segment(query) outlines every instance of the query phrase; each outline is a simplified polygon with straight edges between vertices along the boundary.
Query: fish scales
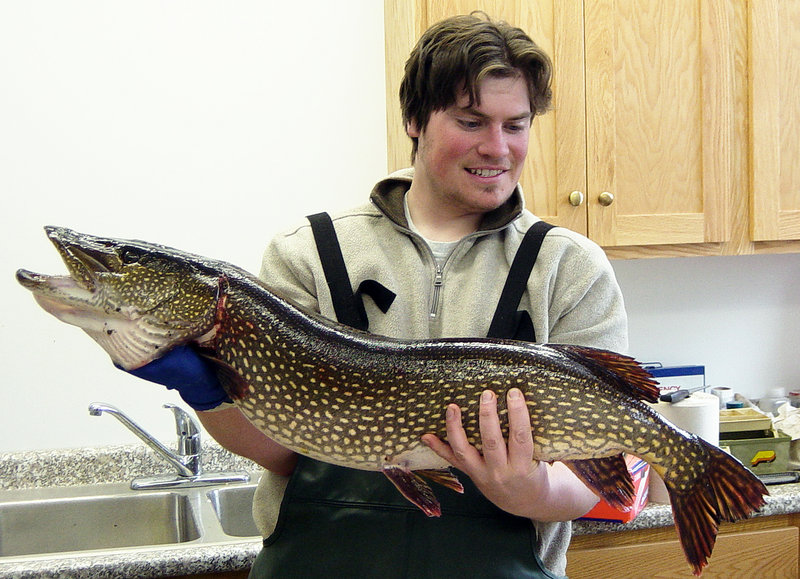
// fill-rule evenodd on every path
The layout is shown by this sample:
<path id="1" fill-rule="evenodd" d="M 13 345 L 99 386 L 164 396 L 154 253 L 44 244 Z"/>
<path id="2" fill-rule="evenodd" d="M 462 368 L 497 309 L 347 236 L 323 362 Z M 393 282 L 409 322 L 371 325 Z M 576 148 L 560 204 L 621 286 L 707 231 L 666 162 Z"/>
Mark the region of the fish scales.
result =
<path id="1" fill-rule="evenodd" d="M 744 519 L 763 506 L 767 488 L 734 458 L 697 437 L 675 427 L 642 401 L 657 399 L 658 391 L 652 378 L 630 357 L 591 348 L 484 339 L 396 340 L 354 330 L 305 311 L 271 293 L 262 281 L 230 264 L 151 243 L 92 236 L 49 226 L 46 231 L 67 265 L 69 276 L 48 276 L 19 269 L 17 277 L 43 308 L 65 322 L 81 327 L 107 351 L 114 362 L 128 370 L 142 366 L 175 346 L 191 343 L 216 366 L 222 384 L 245 415 L 263 432 L 286 447 L 320 460 L 352 468 L 382 471 L 408 499 L 432 516 L 440 514 L 438 501 L 420 475 L 454 490 L 462 488 L 442 459 L 420 442 L 426 432 L 446 438 L 445 409 L 450 402 L 460 405 L 468 440 L 480 449 L 479 399 L 484 388 L 496 391 L 503 432 L 508 435 L 505 393 L 514 386 L 523 392 L 531 415 L 535 460 L 564 462 L 588 487 L 615 506 L 630 506 L 634 488 L 621 453 L 631 453 L 644 459 L 665 479 L 681 544 L 692 570 L 699 575 L 709 558 L 720 522 Z"/>
<path id="2" fill-rule="evenodd" d="M 607 409 L 596 407 L 608 397 L 592 396 L 585 405 L 582 399 L 586 388 L 595 385 L 574 371 L 572 383 L 565 381 L 565 373 L 544 357 L 531 362 L 529 348 L 517 343 L 504 343 L 505 348 L 487 351 L 485 342 L 457 340 L 416 343 L 413 347 L 391 341 L 377 349 L 378 340 L 364 334 L 359 342 L 343 342 L 332 364 L 325 345 L 332 339 L 320 333 L 315 341 L 306 337 L 314 330 L 302 327 L 304 320 L 290 320 L 290 311 L 250 312 L 249 319 L 259 319 L 259 326 L 274 339 L 268 344 L 255 342 L 244 323 L 222 324 L 215 350 L 230 354 L 222 359 L 243 375 L 251 386 L 240 404 L 251 419 L 281 443 L 301 445 L 306 453 L 316 458 L 334 458 L 338 464 L 369 470 L 376 470 L 419 444 L 419 437 L 426 433 L 446 436 L 443 408 L 451 401 L 463 407 L 467 438 L 480 448 L 480 435 L 477 419 L 480 393 L 489 385 L 501 395 L 514 386 L 522 390 L 535 417 L 534 438 L 537 459 L 552 460 L 565 456 L 588 457 L 605 456 L 635 447 L 622 439 L 617 446 L 601 439 L 593 426 Z M 245 351 L 269 352 L 269 361 L 259 364 L 249 363 Z M 498 398 L 502 428 L 507 431 L 504 395 Z M 567 418 L 583 409 L 584 419 L 571 424 Z M 587 436 L 571 439 L 571 433 L 580 428 Z M 558 378 L 562 380 L 563 388 L 552 387 Z M 241 300 L 230 293 L 231 304 Z"/>

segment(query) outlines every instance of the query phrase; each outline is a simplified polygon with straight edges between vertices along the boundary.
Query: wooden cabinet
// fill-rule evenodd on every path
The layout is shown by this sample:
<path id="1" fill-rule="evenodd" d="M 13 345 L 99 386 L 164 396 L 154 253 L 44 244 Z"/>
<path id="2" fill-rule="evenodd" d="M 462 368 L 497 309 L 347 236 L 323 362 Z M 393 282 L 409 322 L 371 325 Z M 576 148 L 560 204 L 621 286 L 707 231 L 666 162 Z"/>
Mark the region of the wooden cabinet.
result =
<path id="1" fill-rule="evenodd" d="M 409 164 L 411 146 L 401 121 L 398 100 L 399 85 L 405 61 L 417 38 L 432 24 L 450 15 L 468 13 L 475 9 L 484 10 L 494 18 L 511 22 L 527 31 L 544 50 L 555 59 L 555 71 L 566 71 L 554 85 L 553 111 L 536 118 L 532 126 L 528 158 L 521 180 L 528 207 L 538 215 L 552 223 L 585 233 L 587 228 L 587 202 L 575 207 L 569 203 L 569 195 L 575 190 L 586 198 L 586 138 L 584 100 L 585 89 L 582 8 L 580 2 L 555 0 L 534 2 L 410 0 L 386 0 L 385 7 L 387 54 L 387 110 L 390 171 Z"/>
<path id="2" fill-rule="evenodd" d="M 734 82 L 731 3 L 725 1 L 695 0 L 676 2 L 614 2 L 610 0 L 587 0 L 584 4 L 586 68 L 586 100 L 588 235 L 603 246 L 697 243 L 727 241 L 730 236 L 727 201 L 733 178 L 732 149 L 734 129 L 730 113 L 734 97 Z M 597 200 L 604 190 L 614 195 L 614 202 L 605 208 Z"/>
<path id="3" fill-rule="evenodd" d="M 800 82 L 800 65 L 797 60 L 800 53 L 800 4 L 794 0 L 772 1 L 761 0 L 749 2 L 750 74 L 750 97 L 752 180 L 752 240 L 800 240 L 800 98 L 797 93 Z"/>
<path id="4" fill-rule="evenodd" d="M 595 579 L 599 577 L 608 577 L 637 579 L 642 577 L 663 578 L 687 578 L 693 576 L 683 554 L 674 528 L 670 527 L 594 535 L 574 536 L 568 554 L 567 575 L 572 579 Z M 772 578 L 789 579 L 798 577 L 798 520 L 796 515 L 778 515 L 752 519 L 733 524 L 723 523 L 711 558 L 702 575 L 703 578 Z"/>
<path id="5" fill-rule="evenodd" d="M 761 194 L 752 197 L 754 233 L 763 207 L 773 205 L 784 230 L 800 231 L 800 166 L 789 159 L 800 159 L 800 102 L 787 91 L 798 82 L 799 59 L 785 58 L 787 47 L 762 49 L 786 88 L 776 97 L 771 76 L 764 116 L 765 131 L 753 133 L 753 143 L 769 141 L 769 152 L 781 147 L 782 155 L 765 153 L 758 159 L 763 165 L 751 178 L 748 142 L 748 39 L 773 44 L 776 27 L 798 47 L 798 19 L 767 17 L 776 11 L 769 0 L 747 3 L 736 0 L 532 0 L 524 3 L 505 0 L 385 0 L 387 52 L 387 109 L 390 170 L 408 165 L 410 145 L 401 123 L 397 95 L 404 63 L 416 39 L 429 25 L 449 15 L 479 10 L 522 27 L 554 60 L 553 111 L 534 120 L 527 165 L 521 181 L 529 209 L 547 221 L 579 231 L 601 244 L 612 257 L 634 257 L 752 253 L 760 251 L 800 251 L 800 242 L 753 243 L 757 241 L 800 238 L 772 235 L 751 237 L 749 189 L 757 180 Z M 748 21 L 763 12 L 763 33 L 748 35 Z M 781 185 L 776 184 L 775 165 L 779 163 Z M 783 103 L 782 113 L 775 112 L 775 99 Z M 793 6 L 779 9 L 784 13 L 800 11 Z"/>

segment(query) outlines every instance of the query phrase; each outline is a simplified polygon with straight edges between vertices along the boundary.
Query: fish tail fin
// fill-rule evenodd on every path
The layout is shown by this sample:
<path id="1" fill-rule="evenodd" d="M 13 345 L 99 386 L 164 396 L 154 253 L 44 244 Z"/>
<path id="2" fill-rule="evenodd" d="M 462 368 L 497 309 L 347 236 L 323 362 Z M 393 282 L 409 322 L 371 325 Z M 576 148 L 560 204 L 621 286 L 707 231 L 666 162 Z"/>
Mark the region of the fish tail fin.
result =
<path id="1" fill-rule="evenodd" d="M 699 576 L 707 562 L 714 546 L 720 521 L 734 522 L 749 517 L 765 504 L 764 496 L 769 494 L 763 483 L 734 457 L 714 446 L 698 438 L 708 457 L 706 470 L 689 489 L 680 489 L 675 482 L 664 479 L 670 497 L 676 529 L 685 554 L 694 574 Z"/>

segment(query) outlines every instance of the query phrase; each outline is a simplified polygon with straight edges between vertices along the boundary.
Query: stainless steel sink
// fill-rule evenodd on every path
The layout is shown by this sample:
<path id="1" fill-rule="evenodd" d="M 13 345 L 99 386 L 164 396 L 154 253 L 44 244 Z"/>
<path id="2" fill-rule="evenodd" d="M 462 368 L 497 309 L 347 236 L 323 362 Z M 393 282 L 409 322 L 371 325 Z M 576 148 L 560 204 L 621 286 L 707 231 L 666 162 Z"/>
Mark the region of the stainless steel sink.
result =
<path id="1" fill-rule="evenodd" d="M 229 535 L 241 537 L 258 536 L 259 532 L 252 516 L 252 506 L 254 493 L 257 485 L 240 485 L 215 489 L 207 492 L 207 496 L 211 503 L 224 532 Z"/>
<path id="2" fill-rule="evenodd" d="M 188 488 L 165 491 L 135 491 L 126 483 L 107 484 L 0 491 L 0 576 L 5 567 L 24 561 L 70 557 L 104 556 L 114 552 L 137 550 L 151 551 L 166 548 L 194 549 L 217 545 L 252 544 L 257 550 L 261 539 L 252 517 L 252 499 L 257 484 L 225 484 L 210 488 Z"/>
<path id="3" fill-rule="evenodd" d="M 181 543 L 194 540 L 201 536 L 196 515 L 187 496 L 169 492 L 158 493 L 79 497 L 0 503 L 0 557 L 38 554 Z"/>

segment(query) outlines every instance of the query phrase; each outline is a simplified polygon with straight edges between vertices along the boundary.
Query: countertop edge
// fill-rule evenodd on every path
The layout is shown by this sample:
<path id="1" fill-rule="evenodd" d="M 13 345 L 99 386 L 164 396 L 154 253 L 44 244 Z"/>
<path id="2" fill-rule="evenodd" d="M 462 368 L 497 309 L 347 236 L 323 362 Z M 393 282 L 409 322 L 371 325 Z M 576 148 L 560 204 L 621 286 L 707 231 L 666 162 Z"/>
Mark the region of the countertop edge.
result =
<path id="1" fill-rule="evenodd" d="M 0 577 L 18 579 L 33 577 L 56 577 L 97 578 L 127 576 L 150 577 L 243 570 L 249 568 L 261 548 L 261 538 L 253 538 L 217 544 L 149 547 L 89 554 L 64 554 L 51 557 L 39 556 L 21 561 L 0 562 Z M 75 486 L 129 481 L 136 477 L 168 472 L 171 468 L 144 445 L 133 444 L 106 447 L 0 453 L 0 491 L 61 486 Z M 630 523 L 587 520 L 573 521 L 573 536 L 614 532 L 624 532 L 674 525 L 670 505 L 651 503 Z M 800 483 L 770 486 L 766 504 L 756 516 L 769 516 L 800 512 Z M 236 470 L 255 471 L 261 468 L 250 461 L 232 454 L 211 440 L 203 444 L 203 465 L 206 470 Z"/>
<path id="2" fill-rule="evenodd" d="M 152 578 L 242 570 L 249 569 L 261 548 L 261 538 L 223 545 L 214 545 L 137 549 L 88 555 L 68 555 L 53 557 L 39 557 L 26 560 L 0 564 L 0 577 L 7 579 L 59 578 L 67 576 L 76 579 L 98 579 L 120 577 Z"/>
<path id="3" fill-rule="evenodd" d="M 573 535 L 579 535 L 596 534 L 608 532 L 621 532 L 653 528 L 672 526 L 674 521 L 670 504 L 649 503 L 635 519 L 627 523 L 579 519 L 573 522 Z M 770 495 L 765 497 L 766 504 L 753 517 L 773 516 L 800 512 L 800 483 L 790 483 L 792 484 L 772 485 L 767 487 Z"/>

